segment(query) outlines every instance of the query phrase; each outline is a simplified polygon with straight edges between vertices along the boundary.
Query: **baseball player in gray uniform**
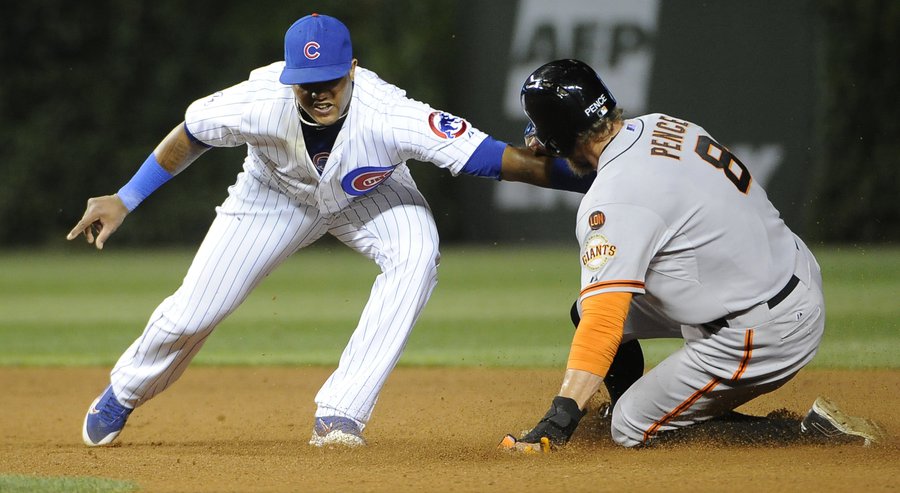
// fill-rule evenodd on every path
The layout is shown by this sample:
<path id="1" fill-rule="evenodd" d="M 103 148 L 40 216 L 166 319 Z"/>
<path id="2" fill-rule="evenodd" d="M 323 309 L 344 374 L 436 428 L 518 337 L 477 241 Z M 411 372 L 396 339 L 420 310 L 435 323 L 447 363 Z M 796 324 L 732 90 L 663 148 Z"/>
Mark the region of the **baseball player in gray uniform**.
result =
<path id="1" fill-rule="evenodd" d="M 187 110 L 183 121 L 166 136 L 130 181 L 115 194 L 90 199 L 83 217 L 67 236 L 70 240 L 82 234 L 100 250 L 131 209 L 211 147 L 247 146 L 243 169 L 221 206 L 180 287 L 153 312 L 141 336 L 124 352 L 111 372 L 110 386 L 91 404 L 83 424 L 83 440 L 89 446 L 110 444 L 120 433 L 133 410 L 167 388 L 180 377 L 216 326 L 243 302 L 252 290 L 285 259 L 328 233 L 375 262 L 381 269 L 358 323 L 335 369 L 318 393 L 311 445 L 364 445 L 362 431 L 369 420 L 380 390 L 401 354 L 413 326 L 436 284 L 439 259 L 438 236 L 430 209 L 412 179 L 405 162 L 410 159 L 430 162 L 451 172 L 520 181 L 566 189 L 587 189 L 564 163 L 492 139 L 465 120 L 406 97 L 404 91 L 380 79 L 376 74 L 356 65 L 348 29 L 334 17 L 313 14 L 296 21 L 285 34 L 285 60 L 252 71 L 248 80 L 193 102 Z"/>
<path id="2" fill-rule="evenodd" d="M 869 420 L 844 415 L 830 400 L 818 398 L 804 419 L 780 420 L 750 417 L 733 412 L 736 407 L 782 386 L 814 357 L 824 332 L 825 314 L 820 267 L 803 241 L 788 228 L 740 159 L 697 124 L 659 113 L 624 120 L 614 98 L 593 69 L 578 60 L 557 60 L 540 67 L 524 83 L 521 102 L 532 124 L 528 144 L 547 154 L 566 157 L 575 170 L 598 173 L 580 205 L 575 230 L 580 245 L 581 285 L 577 325 L 563 382 L 546 415 L 520 439 L 507 434 L 499 447 L 524 452 L 545 452 L 568 441 L 584 414 L 586 404 L 608 374 L 621 343 L 656 337 L 682 337 L 685 345 L 643 376 L 639 374 L 615 400 L 611 417 L 612 440 L 625 447 L 643 446 L 693 430 L 700 424 L 720 419 L 748 423 L 748 430 L 790 426 L 796 439 L 878 441 L 881 430 Z M 782 429 L 768 435 L 791 436 Z"/>

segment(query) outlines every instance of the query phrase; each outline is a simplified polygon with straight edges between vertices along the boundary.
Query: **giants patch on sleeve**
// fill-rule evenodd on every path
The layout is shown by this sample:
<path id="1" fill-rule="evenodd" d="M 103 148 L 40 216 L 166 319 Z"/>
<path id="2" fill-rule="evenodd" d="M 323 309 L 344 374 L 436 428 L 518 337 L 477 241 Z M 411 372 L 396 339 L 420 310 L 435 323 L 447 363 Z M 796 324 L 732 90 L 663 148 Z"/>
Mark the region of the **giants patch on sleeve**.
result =
<path id="1" fill-rule="evenodd" d="M 468 127 L 468 123 L 463 119 L 445 112 L 434 111 L 428 117 L 428 122 L 431 129 L 437 136 L 446 139 L 453 139 L 458 137 L 465 133 Z"/>
<path id="2" fill-rule="evenodd" d="M 595 271 L 603 267 L 616 253 L 617 247 L 609 242 L 609 241 L 603 234 L 591 234 L 583 244 L 581 261 L 583 266 L 588 269 Z"/>

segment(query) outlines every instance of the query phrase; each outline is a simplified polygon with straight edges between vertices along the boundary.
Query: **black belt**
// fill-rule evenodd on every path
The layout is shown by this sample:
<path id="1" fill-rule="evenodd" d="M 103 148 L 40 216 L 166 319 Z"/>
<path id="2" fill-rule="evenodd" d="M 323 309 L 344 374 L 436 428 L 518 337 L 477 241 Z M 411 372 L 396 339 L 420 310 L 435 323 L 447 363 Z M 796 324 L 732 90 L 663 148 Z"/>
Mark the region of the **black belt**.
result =
<path id="1" fill-rule="evenodd" d="M 799 278 L 795 275 L 792 275 L 790 279 L 782 289 L 767 302 L 768 308 L 772 309 L 784 300 L 795 288 L 799 282 Z"/>
<path id="2" fill-rule="evenodd" d="M 782 289 L 766 302 L 769 309 L 772 309 L 782 302 L 785 298 L 791 294 L 799 282 L 799 278 L 795 275 L 793 275 Z M 713 332 L 718 331 L 720 328 L 729 326 L 726 316 L 724 317 L 702 325 Z M 727 316 L 733 318 L 734 314 Z"/>

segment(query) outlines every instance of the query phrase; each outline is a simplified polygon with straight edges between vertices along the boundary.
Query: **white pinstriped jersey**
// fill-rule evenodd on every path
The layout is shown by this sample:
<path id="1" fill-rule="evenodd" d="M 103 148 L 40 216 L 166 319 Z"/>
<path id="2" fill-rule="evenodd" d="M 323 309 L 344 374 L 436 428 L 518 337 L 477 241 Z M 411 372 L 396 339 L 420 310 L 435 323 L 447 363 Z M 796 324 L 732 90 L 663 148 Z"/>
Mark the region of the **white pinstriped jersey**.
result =
<path id="1" fill-rule="evenodd" d="M 581 246 L 582 298 L 607 291 L 642 293 L 669 318 L 684 324 L 703 324 L 767 301 L 783 287 L 793 273 L 796 254 L 795 236 L 783 222 L 761 186 L 753 180 L 742 163 L 698 126 L 659 113 L 626 120 L 621 130 L 599 157 L 597 178 L 581 202 L 575 231 Z"/>
<path id="2" fill-rule="evenodd" d="M 412 185 L 412 180 L 405 162 L 410 159 L 431 162 L 456 175 L 487 136 L 464 120 L 406 97 L 405 91 L 383 81 L 375 73 L 360 67 L 356 68 L 350 108 L 321 175 L 316 170 L 305 146 L 297 109 L 291 88 L 278 80 L 285 62 L 278 62 L 252 71 L 248 80 L 195 102 L 187 109 L 185 119 L 187 130 L 199 141 L 214 147 L 230 147 L 246 144 L 248 149 L 243 169 L 261 180 L 272 184 L 301 203 L 315 205 L 324 213 L 334 213 L 344 208 L 357 196 L 365 194 L 389 177 Z"/>

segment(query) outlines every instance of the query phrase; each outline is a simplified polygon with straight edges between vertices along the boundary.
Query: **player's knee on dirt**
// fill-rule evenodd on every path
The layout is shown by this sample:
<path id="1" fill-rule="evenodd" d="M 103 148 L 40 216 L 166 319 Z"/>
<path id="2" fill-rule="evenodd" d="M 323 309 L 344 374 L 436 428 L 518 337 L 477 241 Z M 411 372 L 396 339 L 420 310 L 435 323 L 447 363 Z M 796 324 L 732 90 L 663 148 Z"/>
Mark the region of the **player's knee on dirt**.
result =
<path id="1" fill-rule="evenodd" d="M 638 446 L 643 444 L 643 430 L 638 425 L 628 418 L 628 413 L 623 411 L 622 401 L 620 400 L 613 409 L 610 432 L 612 440 L 619 445 L 629 448 Z"/>
<path id="2" fill-rule="evenodd" d="M 611 438 L 618 445 L 629 448 L 647 445 L 645 438 L 645 431 L 649 429 L 655 420 L 647 416 L 645 411 L 640 411 L 645 407 L 641 405 L 643 398 L 634 392 L 626 392 L 618 401 L 613 408 L 610 429 Z"/>

